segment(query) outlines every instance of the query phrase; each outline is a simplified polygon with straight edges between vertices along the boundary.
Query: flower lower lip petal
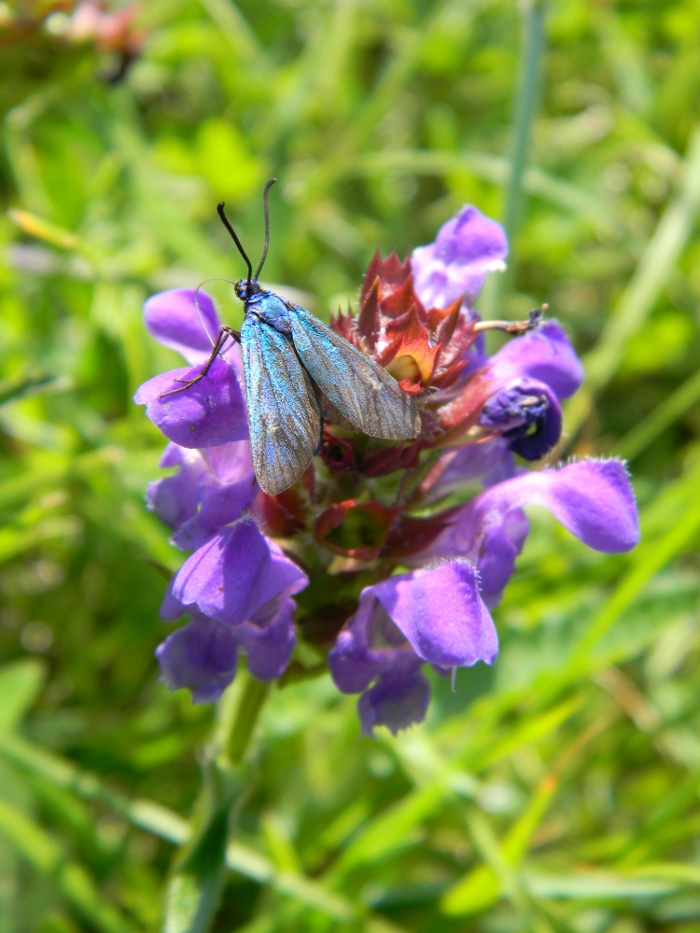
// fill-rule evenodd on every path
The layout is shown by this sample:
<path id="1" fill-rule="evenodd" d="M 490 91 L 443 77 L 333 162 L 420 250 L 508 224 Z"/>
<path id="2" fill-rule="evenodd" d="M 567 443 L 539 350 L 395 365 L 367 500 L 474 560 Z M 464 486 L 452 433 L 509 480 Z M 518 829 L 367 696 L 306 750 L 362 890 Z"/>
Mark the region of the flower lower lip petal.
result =
<path id="1" fill-rule="evenodd" d="M 140 387 L 135 396 L 137 404 L 147 404 L 147 415 L 167 438 L 185 448 L 200 449 L 248 438 L 245 404 L 237 375 L 225 360 L 216 359 L 203 379 L 181 391 L 172 392 L 199 372 L 201 368 L 177 370 L 157 376 Z"/>

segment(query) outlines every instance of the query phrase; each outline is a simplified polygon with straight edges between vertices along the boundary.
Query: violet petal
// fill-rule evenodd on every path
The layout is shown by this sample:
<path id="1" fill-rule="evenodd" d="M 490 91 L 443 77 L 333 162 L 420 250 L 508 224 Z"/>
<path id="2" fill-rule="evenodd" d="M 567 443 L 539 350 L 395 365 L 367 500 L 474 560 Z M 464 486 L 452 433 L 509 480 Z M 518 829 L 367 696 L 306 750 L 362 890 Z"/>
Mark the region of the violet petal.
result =
<path id="1" fill-rule="evenodd" d="M 228 484 L 236 482 L 252 480 L 254 476 L 250 444 L 247 435 L 245 439 L 203 449 L 201 455 L 216 481 L 221 484 Z"/>
<path id="2" fill-rule="evenodd" d="M 216 340 L 220 327 L 218 317 L 211 298 L 199 290 L 197 301 L 201 315 L 197 311 L 194 298 L 195 292 L 191 289 L 176 289 L 159 293 L 149 298 L 144 305 L 144 315 L 147 328 L 153 337 L 166 347 L 176 350 L 191 364 L 203 363 L 209 358 L 212 348 L 212 342 Z"/>
<path id="3" fill-rule="evenodd" d="M 249 479 L 224 485 L 212 484 L 202 489 L 199 509 L 189 520 L 181 524 L 171 539 L 174 544 L 184 550 L 194 549 L 200 547 L 230 524 L 236 522 L 251 505 L 259 490 L 251 473 Z"/>
<path id="4" fill-rule="evenodd" d="M 487 487 L 512 477 L 516 471 L 512 454 L 505 439 L 497 436 L 483 442 L 454 449 L 448 449 L 441 452 L 438 463 L 442 470 L 439 476 L 429 488 L 427 501 L 433 501 L 468 483 L 481 483 L 482 486 Z"/>
<path id="5" fill-rule="evenodd" d="M 489 606 L 499 599 L 527 533 L 527 521 L 521 509 L 528 504 L 544 506 L 570 531 L 591 548 L 608 553 L 630 551 L 639 541 L 638 517 L 631 485 L 624 465 L 618 460 L 597 461 L 591 460 L 568 464 L 562 468 L 522 474 L 487 489 L 460 510 L 454 521 L 417 559 L 423 561 L 435 557 L 465 556 L 475 562 L 480 573 L 482 594 Z"/>
<path id="6" fill-rule="evenodd" d="M 519 379 L 508 384 L 485 403 L 479 418 L 479 424 L 492 430 L 506 439 L 511 450 L 527 460 L 532 461 L 541 459 L 559 442 L 562 425 L 562 412 L 556 395 L 546 384 L 532 379 Z"/>
<path id="7" fill-rule="evenodd" d="M 284 595 L 259 609 L 250 621 L 244 623 L 236 628 L 236 637 L 240 646 L 247 652 L 247 667 L 251 674 L 259 680 L 267 681 L 275 679 L 283 674 L 289 663 L 296 640 L 294 621 L 296 603 L 288 596 Z"/>
<path id="8" fill-rule="evenodd" d="M 504 260 L 509 250 L 503 227 L 471 206 L 465 206 L 457 216 L 443 225 L 434 243 L 414 250 L 411 259 L 415 290 L 422 303 L 427 307 L 445 308 L 461 297 L 468 305 L 476 298 L 489 271 L 501 270 L 505 267 Z"/>
<path id="9" fill-rule="evenodd" d="M 498 652 L 497 634 L 490 615 L 480 596 L 477 576 L 473 566 L 465 561 L 450 561 L 431 568 L 420 569 L 408 574 L 394 576 L 362 591 L 361 601 L 369 591 L 381 603 L 386 612 L 420 658 L 441 667 L 470 666 L 480 660 L 492 664 Z"/>
<path id="10" fill-rule="evenodd" d="M 171 442 L 167 447 L 159 464 L 164 467 L 179 466 L 178 472 L 150 483 L 147 489 L 146 500 L 148 508 L 172 529 L 176 529 L 195 515 L 199 503 L 200 485 L 207 475 L 207 466 L 198 452 L 181 447 Z"/>
<path id="11" fill-rule="evenodd" d="M 165 621 L 173 621 L 178 619 L 189 612 L 191 607 L 186 606 L 174 595 L 173 591 L 176 575 L 173 575 L 170 579 L 159 610 L 159 618 Z"/>
<path id="12" fill-rule="evenodd" d="M 575 393 L 582 383 L 584 375 L 582 365 L 564 330 L 556 320 L 548 320 L 523 336 L 512 339 L 490 358 L 490 376 L 501 385 L 527 377 L 549 385 L 560 400 L 568 398 Z"/>
<path id="13" fill-rule="evenodd" d="M 173 596 L 185 606 L 196 605 L 202 614 L 230 625 L 237 625 L 251 618 L 259 608 L 280 594 L 291 595 L 306 587 L 308 579 L 298 567 L 282 553 L 278 546 L 266 539 L 254 521 L 248 520 L 235 524 L 224 533 L 217 535 L 191 555 L 176 575 L 173 584 Z"/>
<path id="14" fill-rule="evenodd" d="M 399 664 L 416 662 L 416 657 L 404 636 L 394 624 L 373 592 L 374 587 L 369 587 L 362 591 L 357 610 L 338 635 L 335 645 L 329 655 L 329 668 L 334 681 L 339 690 L 346 693 L 358 693 L 367 688 L 378 673 Z"/>
<path id="15" fill-rule="evenodd" d="M 365 690 L 376 676 L 419 659 L 443 668 L 474 665 L 479 659 L 492 664 L 498 650 L 497 634 L 489 613 L 482 601 L 474 568 L 464 561 L 454 561 L 389 578 L 362 591 L 356 613 L 341 632 L 329 657 L 329 666 L 336 686 L 344 692 L 359 692 Z"/>
<path id="16" fill-rule="evenodd" d="M 245 402 L 235 371 L 226 361 L 216 358 L 205 377 L 195 384 L 170 395 L 165 394 L 199 374 L 201 368 L 175 370 L 156 376 L 142 385 L 134 396 L 136 404 L 146 404 L 146 415 L 169 439 L 185 448 L 205 448 L 248 437 Z"/>
<path id="17" fill-rule="evenodd" d="M 424 675 L 415 667 L 408 667 L 389 670 L 379 676 L 374 685 L 360 697 L 358 708 L 364 734 L 371 735 L 375 726 L 385 725 L 395 736 L 399 730 L 424 721 L 430 697 L 430 686 Z"/>
<path id="18" fill-rule="evenodd" d="M 172 691 L 185 687 L 191 689 L 193 703 L 215 702 L 234 678 L 236 672 L 238 647 L 234 633 L 225 626 L 201 616 L 195 616 L 189 624 L 175 631 L 157 648 L 156 653 L 163 679 Z"/>

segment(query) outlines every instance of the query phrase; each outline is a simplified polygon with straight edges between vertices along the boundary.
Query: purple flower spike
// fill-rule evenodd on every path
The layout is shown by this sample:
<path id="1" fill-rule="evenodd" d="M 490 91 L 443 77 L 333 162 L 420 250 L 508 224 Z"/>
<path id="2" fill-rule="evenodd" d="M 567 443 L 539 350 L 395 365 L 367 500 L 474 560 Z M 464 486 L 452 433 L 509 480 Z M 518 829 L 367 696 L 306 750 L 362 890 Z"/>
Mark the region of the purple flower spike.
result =
<path id="1" fill-rule="evenodd" d="M 234 369 L 225 360 L 215 359 L 205 377 L 193 385 L 171 395 L 166 394 L 199 374 L 202 368 L 175 370 L 155 377 L 143 384 L 133 398 L 137 404 L 146 404 L 146 414 L 167 438 L 185 448 L 205 448 L 243 439 L 248 436 L 245 401 Z"/>
<path id="2" fill-rule="evenodd" d="M 503 436 L 507 441 L 510 449 L 528 461 L 539 460 L 559 442 L 562 425 L 562 413 L 556 396 L 548 386 L 535 380 L 524 379 L 511 383 L 486 402 L 479 419 L 479 424 Z"/>
<path id="3" fill-rule="evenodd" d="M 440 229 L 435 243 L 415 249 L 412 254 L 411 261 L 416 293 L 426 307 L 446 308 L 457 299 L 462 298 L 470 305 L 479 293 L 488 272 L 504 270 L 505 266 L 504 260 L 508 252 L 508 245 L 503 228 L 496 222 L 486 217 L 474 207 L 466 205 L 457 216 L 449 221 Z"/>
<path id="4" fill-rule="evenodd" d="M 166 347 L 176 350 L 191 364 L 204 363 L 209 357 L 213 345 L 219 332 L 219 321 L 211 297 L 199 291 L 197 301 L 202 318 L 195 307 L 194 290 L 188 289 L 177 289 L 156 294 L 147 300 L 144 307 L 145 323 L 152 336 Z"/>
<path id="5" fill-rule="evenodd" d="M 192 691 L 193 703 L 215 702 L 234 678 L 237 666 L 238 644 L 231 630 L 215 621 L 196 614 L 190 623 L 174 632 L 155 650 L 163 678 L 171 690 L 187 687 Z"/>
<path id="6" fill-rule="evenodd" d="M 358 313 L 340 313 L 330 327 L 394 375 L 421 415 L 421 433 L 410 443 L 376 443 L 363 437 L 320 394 L 318 400 L 327 417 L 314 466 L 275 496 L 262 491 L 255 477 L 248 431 L 241 350 L 230 336 L 201 380 L 184 387 L 203 372 L 220 329 L 213 300 L 190 290 L 164 292 L 145 303 L 146 325 L 156 340 L 182 354 L 192 368 L 173 371 L 146 382 L 135 396 L 170 442 L 160 465 L 174 469 L 147 489 L 147 506 L 171 528 L 171 543 L 190 553 L 170 582 L 159 612 L 162 619 L 187 621 L 157 649 L 163 680 L 173 689 L 189 687 L 195 702 L 215 701 L 235 676 L 240 653 L 250 674 L 262 682 L 280 677 L 288 667 L 298 639 L 314 651 L 336 637 L 328 656 L 329 671 L 340 692 L 356 694 L 364 734 L 384 725 L 393 733 L 424 720 L 431 692 L 424 664 L 442 674 L 496 658 L 499 643 L 489 609 L 498 603 L 530 530 L 525 506 L 542 505 L 583 542 L 600 551 L 617 552 L 633 548 L 639 537 L 635 502 L 623 463 L 588 461 L 526 474 L 519 458 L 536 461 L 555 447 L 562 430 L 561 403 L 581 386 L 582 367 L 562 327 L 535 310 L 523 328 L 483 322 L 472 306 L 489 271 L 503 270 L 508 247 L 502 226 L 468 205 L 442 227 L 434 243 L 419 248 L 406 260 L 375 255 L 363 280 Z M 310 324 L 287 326 L 295 307 L 251 281 L 237 289 L 249 324 L 257 319 L 256 334 L 244 327 L 239 338 L 281 350 L 263 357 L 266 385 L 250 418 L 273 467 L 308 435 L 280 410 L 281 393 L 293 393 L 284 403 L 306 410 L 308 399 L 295 400 L 287 366 Z M 344 345 L 318 331 L 321 364 L 337 376 Z M 486 352 L 486 335 L 494 328 L 515 337 L 494 355 Z M 254 351 L 246 369 L 249 384 L 260 376 Z M 296 594 L 308 587 L 295 626 Z"/>
<path id="7" fill-rule="evenodd" d="M 281 594 L 292 595 L 305 587 L 308 581 L 307 577 L 292 561 L 285 557 L 277 545 L 265 538 L 254 521 L 246 520 L 237 523 L 211 539 L 190 556 L 175 576 L 171 595 L 185 607 L 196 606 L 202 614 L 226 624 L 235 626 L 250 619 L 264 605 Z"/>

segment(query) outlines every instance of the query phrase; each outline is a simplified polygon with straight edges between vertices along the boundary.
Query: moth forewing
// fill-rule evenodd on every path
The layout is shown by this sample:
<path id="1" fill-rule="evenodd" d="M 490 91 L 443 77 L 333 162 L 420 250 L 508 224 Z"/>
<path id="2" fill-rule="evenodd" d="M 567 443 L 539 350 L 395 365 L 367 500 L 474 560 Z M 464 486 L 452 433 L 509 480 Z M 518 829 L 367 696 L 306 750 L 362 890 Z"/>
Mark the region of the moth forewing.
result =
<path id="1" fill-rule="evenodd" d="M 313 387 L 296 354 L 290 338 L 250 314 L 244 322 L 241 332 L 241 344 L 246 392 L 249 432 L 255 473 L 261 488 L 270 495 L 276 495 L 292 485 L 306 469 L 321 443 L 322 419 L 319 402 Z"/>
<path id="2" fill-rule="evenodd" d="M 420 416 L 412 399 L 389 373 L 374 360 L 301 307 L 287 303 L 292 321 L 292 338 L 299 357 L 314 381 L 336 409 L 357 429 L 373 437 L 390 440 L 411 440 L 419 434 L 421 426 Z"/>

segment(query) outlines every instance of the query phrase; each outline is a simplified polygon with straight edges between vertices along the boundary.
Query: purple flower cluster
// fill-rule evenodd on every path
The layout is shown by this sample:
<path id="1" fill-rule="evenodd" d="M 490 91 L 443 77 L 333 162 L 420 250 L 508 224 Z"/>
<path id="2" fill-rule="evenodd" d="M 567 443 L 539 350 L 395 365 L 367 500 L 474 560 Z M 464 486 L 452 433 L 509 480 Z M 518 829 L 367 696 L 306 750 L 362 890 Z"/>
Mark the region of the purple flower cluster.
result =
<path id="1" fill-rule="evenodd" d="M 632 549 L 639 537 L 635 502 L 624 465 L 616 460 L 589 460 L 532 472 L 515 461 L 542 459 L 559 441 L 562 423 L 561 401 L 576 392 L 584 374 L 572 347 L 558 322 L 538 320 L 491 357 L 483 349 L 483 330 L 489 328 L 471 308 L 488 271 L 502 268 L 508 247 L 501 227 L 469 206 L 441 229 L 435 243 L 416 250 L 408 262 L 374 259 L 364 283 L 358 315 L 340 316 L 333 326 L 396 375 L 420 407 L 423 429 L 414 443 L 374 442 L 339 425 L 326 426 L 321 452 L 295 486 L 275 497 L 259 490 L 251 463 L 238 347 L 226 350 L 201 381 L 176 395 L 162 396 L 200 372 L 219 326 L 212 300 L 187 290 L 160 293 L 145 303 L 147 329 L 163 344 L 180 351 L 190 366 L 158 376 L 141 386 L 135 398 L 170 441 L 160 465 L 176 471 L 149 486 L 147 505 L 172 529 L 172 543 L 190 554 L 170 583 L 160 614 L 167 620 L 189 617 L 156 651 L 163 676 L 171 688 L 189 687 L 196 702 L 215 700 L 234 678 L 240 649 L 246 654 L 248 670 L 261 681 L 279 678 L 290 666 L 303 667 L 293 654 L 297 636 L 325 657 L 338 690 L 360 694 L 359 711 L 365 733 L 382 724 L 394 732 L 424 719 L 430 691 L 422 666 L 430 663 L 439 673 L 496 659 L 499 644 L 490 611 L 500 599 L 529 531 L 524 505 L 541 505 L 587 546 L 610 554 Z"/>

